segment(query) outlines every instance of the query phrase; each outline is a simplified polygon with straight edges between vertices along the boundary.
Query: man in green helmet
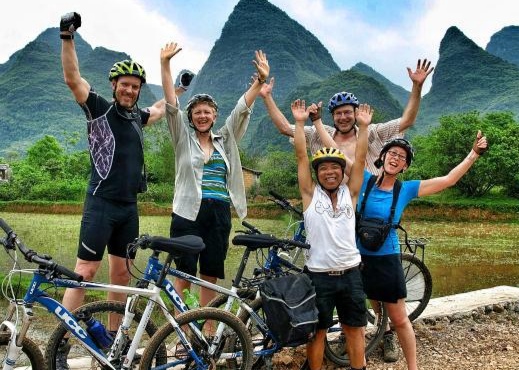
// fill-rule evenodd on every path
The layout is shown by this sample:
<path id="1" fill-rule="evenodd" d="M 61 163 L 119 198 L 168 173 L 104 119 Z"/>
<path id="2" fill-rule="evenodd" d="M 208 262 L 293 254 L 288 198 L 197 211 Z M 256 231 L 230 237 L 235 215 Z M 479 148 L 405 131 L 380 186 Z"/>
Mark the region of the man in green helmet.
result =
<path id="1" fill-rule="evenodd" d="M 75 271 L 83 276 L 85 280 L 93 280 L 100 266 L 106 247 L 109 255 L 109 278 L 111 283 L 118 285 L 127 285 L 130 281 L 130 276 L 127 266 L 127 258 L 133 259 L 135 254 L 127 255 L 126 246 L 139 235 L 139 220 L 137 206 L 137 194 L 146 190 L 142 128 L 147 126 L 163 118 L 165 114 L 165 100 L 161 99 L 148 108 L 140 109 L 137 104 L 141 90 L 146 81 L 145 69 L 139 63 L 128 59 L 117 62 L 112 66 L 108 76 L 113 92 L 113 99 L 108 100 L 100 96 L 80 74 L 78 59 L 74 42 L 74 33 L 81 24 L 81 16 L 74 12 L 63 15 L 60 24 L 60 37 L 62 41 L 61 59 L 65 81 L 75 99 L 86 115 L 91 167 L 91 171 L 82 217 Z M 82 304 L 85 292 L 81 289 L 66 289 L 62 303 L 67 309 L 73 310 Z M 66 360 L 67 345 L 63 343 L 63 356 L 58 355 L 56 369 L 69 369 Z M 123 301 L 126 294 L 109 292 L 108 299 Z M 186 88 L 178 90 L 181 94 Z"/>

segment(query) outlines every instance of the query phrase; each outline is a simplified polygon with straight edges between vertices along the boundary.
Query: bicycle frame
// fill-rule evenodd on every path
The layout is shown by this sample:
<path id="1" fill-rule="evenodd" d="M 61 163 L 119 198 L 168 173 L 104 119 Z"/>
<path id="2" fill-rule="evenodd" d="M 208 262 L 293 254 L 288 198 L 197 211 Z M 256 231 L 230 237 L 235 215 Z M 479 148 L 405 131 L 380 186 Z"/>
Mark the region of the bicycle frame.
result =
<path id="1" fill-rule="evenodd" d="M 22 301 L 18 301 L 15 296 L 10 305 L 8 316 L 2 325 L 10 329 L 12 338 L 16 338 L 16 326 L 11 321 L 19 306 L 24 306 L 24 312 L 20 333 L 17 340 L 10 340 L 8 351 L 9 355 L 5 365 L 5 369 L 12 369 L 14 363 L 22 348 L 21 343 L 29 327 L 33 317 L 32 308 L 35 302 L 39 303 L 55 316 L 104 367 L 116 370 L 110 362 L 115 359 L 124 334 L 127 330 L 135 315 L 133 309 L 136 305 L 137 298 L 143 296 L 149 298 L 141 320 L 138 325 L 122 366 L 123 370 L 130 368 L 138 346 L 148 323 L 155 305 L 158 304 L 167 320 L 178 334 L 179 338 L 193 361 L 202 368 L 206 365 L 194 350 L 175 319 L 168 311 L 165 304 L 160 295 L 162 284 L 154 285 L 150 289 L 82 281 L 82 277 L 60 265 L 53 262 L 49 256 L 41 256 L 29 249 L 21 242 L 4 221 L 0 218 L 0 226 L 10 238 L 10 243 L 1 242 L 8 249 L 16 250 L 16 245 L 30 262 L 38 263 L 41 268 L 26 270 L 11 270 L 11 274 L 15 272 L 28 273 L 32 274 L 32 279 Z M 128 295 L 123 322 L 119 327 L 116 336 L 108 354 L 106 356 L 92 338 L 70 311 L 40 288 L 42 284 L 50 284 L 57 288 L 66 288 L 123 293 Z M 220 335 L 215 335 L 210 346 L 196 325 L 190 322 L 191 328 L 200 341 L 206 345 L 210 354 L 216 353 L 219 340 L 226 325 L 222 324 Z M 164 265 L 164 272 L 169 268 L 173 257 L 169 254 Z M 57 272 L 71 277 L 69 280 L 54 276 Z M 156 281 L 161 282 L 165 276 L 163 272 Z"/>
<path id="2" fill-rule="evenodd" d="M 66 325 L 68 329 L 100 363 L 110 368 L 115 369 L 110 363 L 113 359 L 111 351 L 107 357 L 105 355 L 92 338 L 87 331 L 82 328 L 79 322 L 70 311 L 40 288 L 41 285 L 48 283 L 59 288 L 69 288 L 122 293 L 131 295 L 148 297 L 149 301 L 144 312 L 143 317 L 137 328 L 125 362 L 123 368 L 131 363 L 152 311 L 155 305 L 159 305 L 169 323 L 176 328 L 179 328 L 173 316 L 168 312 L 160 295 L 161 289 L 155 285 L 152 289 L 144 289 L 92 282 L 79 282 L 68 279 L 57 278 L 49 280 L 45 275 L 45 271 L 35 270 L 29 287 L 23 299 L 23 305 L 25 309 L 24 316 L 22 320 L 22 332 L 27 330 L 32 319 L 32 305 L 36 302 L 43 306 L 61 322 Z M 122 326 L 131 322 L 133 315 L 126 314 Z M 189 343 L 185 342 L 186 347 L 191 349 Z M 119 331 L 114 343 L 119 339 Z M 27 269 L 21 272 L 29 272 Z M 127 314 L 129 306 L 127 302 Z"/>
<path id="3" fill-rule="evenodd" d="M 209 289 L 228 296 L 224 309 L 226 311 L 230 311 L 232 306 L 235 302 L 239 302 L 240 310 L 246 310 L 260 331 L 265 335 L 269 336 L 273 340 L 274 344 L 271 348 L 254 351 L 254 355 L 259 356 L 269 355 L 277 351 L 280 347 L 272 335 L 265 321 L 238 295 L 239 283 L 241 280 L 251 251 L 248 247 L 244 252 L 232 287 L 230 289 L 214 284 L 170 267 L 166 269 L 167 275 L 185 280 L 195 285 Z M 151 280 L 156 284 L 165 266 L 158 259 L 159 252 L 155 251 L 149 258 L 143 277 L 143 281 L 148 284 Z M 179 312 L 184 312 L 189 309 L 175 289 L 173 283 L 165 277 L 160 286 L 168 298 Z M 216 336 L 220 337 L 224 328 L 221 322 L 216 330 Z M 237 314 L 238 317 L 240 311 Z"/>

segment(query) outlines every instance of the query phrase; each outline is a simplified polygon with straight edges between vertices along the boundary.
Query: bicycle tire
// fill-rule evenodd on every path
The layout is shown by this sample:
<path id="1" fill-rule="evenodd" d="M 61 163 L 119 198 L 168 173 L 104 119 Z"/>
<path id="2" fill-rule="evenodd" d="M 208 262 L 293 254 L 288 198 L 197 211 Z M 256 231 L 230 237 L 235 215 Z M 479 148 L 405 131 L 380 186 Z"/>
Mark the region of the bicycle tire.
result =
<path id="1" fill-rule="evenodd" d="M 432 285 L 433 285 L 431 273 L 425 264 L 417 257 L 411 254 L 406 253 L 402 253 L 402 265 L 406 282 L 407 296 L 405 300 L 406 309 L 409 319 L 411 322 L 420 316 L 427 306 L 432 295 Z"/>
<path id="2" fill-rule="evenodd" d="M 229 296 L 223 293 L 222 293 L 215 296 L 211 301 L 207 303 L 206 307 L 222 308 L 223 309 L 228 300 Z M 256 291 L 253 289 L 248 289 L 242 288 L 244 289 L 238 289 L 237 294 L 239 298 L 246 300 L 249 302 L 256 298 Z"/>
<path id="3" fill-rule="evenodd" d="M 22 352 L 20 356 L 16 361 L 16 369 L 23 369 L 42 370 L 46 369 L 45 360 L 41 351 L 38 346 L 34 341 L 29 338 L 25 337 L 22 342 Z M 11 333 L 7 331 L 0 333 L 0 358 L 4 360 L 7 353 L 9 342 L 10 344 Z"/>
<path id="4" fill-rule="evenodd" d="M 180 327 L 182 327 L 187 337 L 191 339 L 193 347 L 199 356 L 203 358 L 207 364 L 208 368 L 215 369 L 217 363 L 219 368 L 229 368 L 243 370 L 250 370 L 252 367 L 252 342 L 248 332 L 244 325 L 237 317 L 226 311 L 211 307 L 204 307 L 187 311 L 176 316 L 175 319 Z M 160 327 L 144 351 L 140 364 L 140 369 L 153 369 L 157 360 L 161 363 L 181 363 L 184 365 L 183 369 L 187 369 L 194 370 L 199 368 L 186 352 L 184 347 L 179 341 L 178 335 L 171 324 L 167 323 Z M 197 337 L 190 332 L 190 328 L 187 324 L 193 322 L 202 323 L 202 330 L 204 330 L 203 325 L 209 325 L 209 328 L 217 328 L 217 322 L 221 322 L 225 323 L 227 327 L 224 332 L 220 348 L 215 357 L 210 356 L 204 352 L 201 344 L 192 340 Z M 221 356 L 229 349 L 241 351 L 241 357 L 237 360 L 226 360 L 223 364 L 219 361 Z M 164 345 L 166 346 L 166 355 L 163 359 L 162 354 L 158 353 L 159 348 Z M 234 351 L 231 355 L 235 355 Z"/>
<path id="5" fill-rule="evenodd" d="M 242 311 L 238 317 L 245 325 L 251 337 L 253 346 L 253 353 L 256 353 L 256 348 L 263 350 L 270 349 L 274 344 L 271 337 L 265 337 L 264 333 L 259 330 L 254 330 L 258 328 L 250 318 L 250 314 L 246 311 Z M 253 363 L 253 369 L 259 369 L 263 368 L 272 369 L 272 361 L 273 353 L 272 355 L 258 356 L 254 356 Z M 262 310 L 262 301 L 261 297 L 259 297 L 248 303 L 252 310 L 266 323 L 266 317 Z M 266 366 L 267 363 L 271 366 Z M 276 350 L 282 349 L 280 348 Z"/>
<path id="6" fill-rule="evenodd" d="M 342 331 L 340 324 L 338 323 L 328 330 L 325 342 L 324 354 L 326 358 L 335 364 L 341 366 L 349 366 L 349 359 L 346 350 L 346 339 Z M 388 322 L 388 316 L 384 307 L 381 303 L 379 306 L 382 311 L 375 322 L 375 316 L 373 311 L 368 305 L 368 323 L 365 329 L 365 357 L 367 358 L 377 347 L 382 338 Z"/>
<path id="7" fill-rule="evenodd" d="M 78 368 L 101 369 L 104 367 L 83 347 L 83 343 L 73 336 L 68 339 L 68 345 L 70 345 L 70 349 L 67 354 L 67 362 L 71 369 Z M 102 322 L 108 327 L 107 321 L 109 316 L 114 313 L 124 315 L 125 311 L 125 302 L 113 301 L 99 301 L 86 304 L 73 311 L 74 316 L 81 312 L 89 313 L 94 318 Z M 51 335 L 45 352 L 48 363 L 48 370 L 56 370 L 56 357 L 60 343 L 69 332 L 68 328 L 61 322 L 56 328 Z M 151 339 L 158 329 L 156 325 L 150 320 L 147 324 L 142 338 L 140 344 L 145 346 Z M 133 334 L 142 317 L 142 312 L 136 309 L 133 321 L 136 324 L 130 328 L 129 333 L 130 338 L 133 338 Z M 121 356 L 113 366 L 117 368 L 121 366 L 123 361 L 123 356 Z M 139 359 L 134 359 L 134 366 L 137 366 L 136 362 Z M 164 345 L 161 350 L 165 353 Z M 128 346 L 132 342 L 128 341 Z"/>

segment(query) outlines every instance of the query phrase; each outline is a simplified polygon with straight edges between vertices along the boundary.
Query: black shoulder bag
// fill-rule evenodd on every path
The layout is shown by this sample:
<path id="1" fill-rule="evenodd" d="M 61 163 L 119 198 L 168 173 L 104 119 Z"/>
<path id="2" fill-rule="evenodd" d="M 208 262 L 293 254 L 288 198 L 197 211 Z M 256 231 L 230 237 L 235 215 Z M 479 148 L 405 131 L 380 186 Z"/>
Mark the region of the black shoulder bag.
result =
<path id="1" fill-rule="evenodd" d="M 364 248 L 374 252 L 378 251 L 387 238 L 391 229 L 400 227 L 398 224 L 393 226 L 393 219 L 398 198 L 401 187 L 401 182 L 396 179 L 393 190 L 393 199 L 389 219 L 387 223 L 381 218 L 364 218 L 363 214 L 366 202 L 370 192 L 374 185 L 377 177 L 376 175 L 372 175 L 368 181 L 362 203 L 360 209 L 357 214 L 356 221 L 356 232 Z"/>

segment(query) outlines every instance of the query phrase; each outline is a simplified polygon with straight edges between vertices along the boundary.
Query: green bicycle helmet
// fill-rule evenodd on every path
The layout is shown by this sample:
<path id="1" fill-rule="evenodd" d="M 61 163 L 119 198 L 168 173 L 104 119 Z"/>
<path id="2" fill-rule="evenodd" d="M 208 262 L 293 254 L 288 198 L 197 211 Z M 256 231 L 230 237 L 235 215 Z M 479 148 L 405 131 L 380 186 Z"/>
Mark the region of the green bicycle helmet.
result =
<path id="1" fill-rule="evenodd" d="M 333 148 L 323 147 L 313 154 L 312 161 L 312 166 L 315 172 L 317 170 L 319 165 L 324 162 L 333 162 L 337 163 L 341 166 L 343 170 L 346 168 L 346 157 L 339 149 Z"/>
<path id="2" fill-rule="evenodd" d="M 134 61 L 126 59 L 115 63 L 109 72 L 109 82 L 121 76 L 135 76 L 140 78 L 143 84 L 146 83 L 146 73 L 143 67 L 138 63 Z"/>

